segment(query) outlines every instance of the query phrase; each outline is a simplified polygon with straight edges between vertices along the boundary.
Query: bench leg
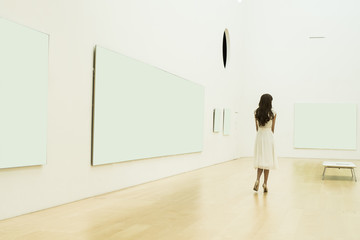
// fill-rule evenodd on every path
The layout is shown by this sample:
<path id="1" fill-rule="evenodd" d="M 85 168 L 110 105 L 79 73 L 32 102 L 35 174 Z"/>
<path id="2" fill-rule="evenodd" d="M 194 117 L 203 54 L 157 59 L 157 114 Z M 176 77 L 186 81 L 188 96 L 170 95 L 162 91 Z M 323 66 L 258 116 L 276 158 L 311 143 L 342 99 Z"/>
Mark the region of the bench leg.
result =
<path id="1" fill-rule="evenodd" d="M 324 167 L 322 178 L 323 181 L 324 179 L 325 172 L 327 167 Z"/>
<path id="2" fill-rule="evenodd" d="M 355 182 L 357 182 L 357 180 L 355 172 L 353 168 L 352 169 L 352 173 L 354 178 L 355 176 Z"/>

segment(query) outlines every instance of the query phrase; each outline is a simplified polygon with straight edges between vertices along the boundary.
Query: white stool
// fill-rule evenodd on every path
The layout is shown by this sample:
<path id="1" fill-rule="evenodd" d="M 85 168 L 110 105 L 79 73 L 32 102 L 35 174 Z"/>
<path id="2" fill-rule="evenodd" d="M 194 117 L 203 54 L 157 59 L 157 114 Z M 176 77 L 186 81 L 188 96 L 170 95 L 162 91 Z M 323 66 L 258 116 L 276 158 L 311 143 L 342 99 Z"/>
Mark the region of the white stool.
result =
<path id="1" fill-rule="evenodd" d="M 356 165 L 354 163 L 350 162 L 330 162 L 324 161 L 326 162 L 323 162 L 324 169 L 323 173 L 322 178 L 324 181 L 325 172 L 327 168 L 339 168 L 350 169 L 352 174 L 352 178 L 355 179 L 356 182 L 357 180 L 355 173 L 354 168 L 356 168 Z"/>

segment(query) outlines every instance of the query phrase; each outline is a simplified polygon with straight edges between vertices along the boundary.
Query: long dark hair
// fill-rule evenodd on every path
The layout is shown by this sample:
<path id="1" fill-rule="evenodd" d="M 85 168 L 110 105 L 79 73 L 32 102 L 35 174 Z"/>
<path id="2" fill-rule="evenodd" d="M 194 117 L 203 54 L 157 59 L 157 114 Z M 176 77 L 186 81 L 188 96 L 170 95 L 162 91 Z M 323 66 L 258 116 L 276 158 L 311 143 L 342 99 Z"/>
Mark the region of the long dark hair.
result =
<path id="1" fill-rule="evenodd" d="M 260 99 L 259 106 L 256 110 L 255 113 L 255 117 L 258 121 L 260 126 L 265 126 L 265 124 L 269 121 L 274 118 L 274 116 L 272 110 L 272 101 L 273 99 L 271 95 L 269 94 L 263 94 Z"/>

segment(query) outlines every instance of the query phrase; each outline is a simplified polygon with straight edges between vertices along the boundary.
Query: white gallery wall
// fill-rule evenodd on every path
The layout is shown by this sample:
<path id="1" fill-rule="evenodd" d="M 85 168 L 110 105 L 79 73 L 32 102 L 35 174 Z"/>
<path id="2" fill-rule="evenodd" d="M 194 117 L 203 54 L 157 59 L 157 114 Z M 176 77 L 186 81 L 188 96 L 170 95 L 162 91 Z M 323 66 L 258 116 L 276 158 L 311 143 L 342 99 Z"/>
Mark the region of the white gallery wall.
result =
<path id="1" fill-rule="evenodd" d="M 240 26 L 236 19 L 241 9 L 237 1 L 205 1 L 125 0 L 119 1 L 113 0 L 73 1 L 38 0 L 22 1 L 0 0 L 0 17 L 49 34 L 49 61 L 47 151 L 47 163 L 42 166 L 0 169 L 0 219 L 3 219 L 135 185 L 230 160 L 240 157 L 240 132 L 236 130 L 239 114 L 234 114 L 239 108 L 239 88 L 238 47 Z M 205 101 L 204 146 L 202 152 L 97 166 L 91 166 L 91 134 L 93 67 L 93 52 L 95 45 L 99 45 L 175 74 L 205 87 Z M 212 112 L 214 108 L 229 108 L 234 112 L 232 120 L 232 133 L 228 136 L 212 132 Z M 226 27 L 231 35 L 231 52 L 227 69 L 224 69 L 222 61 L 222 39 Z"/>
<path id="2" fill-rule="evenodd" d="M 241 99 L 241 112 L 246 114 L 242 116 L 241 133 L 241 156 L 253 156 L 254 124 L 253 112 L 257 107 L 261 94 L 270 93 L 274 97 L 273 106 L 278 114 L 275 130 L 276 147 L 278 156 L 282 157 L 343 159 L 360 159 L 359 127 L 357 131 L 357 150 L 328 150 L 294 149 L 294 103 L 354 103 L 360 106 L 360 13 L 360 2 L 355 0 L 308 0 L 294 1 L 276 0 L 272 1 L 260 0 L 249 0 L 242 2 L 244 9 L 246 27 L 241 30 L 243 48 L 241 54 L 245 55 L 241 67 L 241 82 L 244 80 Z M 360 126 L 360 119 L 358 113 L 357 126 Z M 328 131 L 338 127 L 335 123 Z M 333 115 L 337 114 L 336 110 Z M 328 118 L 332 118 L 331 114 Z"/>

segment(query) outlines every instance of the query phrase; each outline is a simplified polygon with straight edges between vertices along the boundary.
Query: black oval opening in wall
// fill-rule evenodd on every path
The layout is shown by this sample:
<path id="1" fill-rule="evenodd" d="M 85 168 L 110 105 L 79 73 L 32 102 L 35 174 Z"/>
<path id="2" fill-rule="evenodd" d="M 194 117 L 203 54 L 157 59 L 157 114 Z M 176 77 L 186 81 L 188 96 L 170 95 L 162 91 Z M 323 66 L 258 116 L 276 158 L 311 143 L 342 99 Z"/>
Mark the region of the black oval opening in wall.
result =
<path id="1" fill-rule="evenodd" d="M 226 28 L 223 35 L 223 47 L 222 45 L 223 61 L 224 67 L 225 69 L 227 64 L 228 58 L 229 42 L 229 36 L 228 31 Z"/>

